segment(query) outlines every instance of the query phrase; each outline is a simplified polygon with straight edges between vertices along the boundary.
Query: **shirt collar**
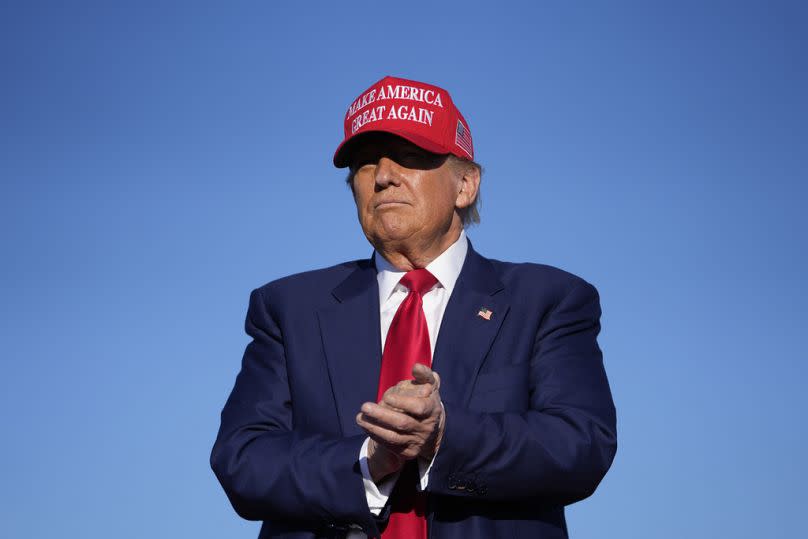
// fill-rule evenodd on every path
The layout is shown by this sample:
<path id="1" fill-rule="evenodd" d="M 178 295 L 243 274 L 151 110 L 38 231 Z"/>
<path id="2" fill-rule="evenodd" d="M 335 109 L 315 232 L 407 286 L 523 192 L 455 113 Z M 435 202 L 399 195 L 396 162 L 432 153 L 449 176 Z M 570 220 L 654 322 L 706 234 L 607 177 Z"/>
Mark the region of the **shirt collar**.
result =
<path id="1" fill-rule="evenodd" d="M 450 296 L 462 268 L 468 249 L 468 242 L 464 230 L 461 230 L 459 238 L 441 254 L 426 266 L 427 270 L 435 276 L 441 286 L 446 289 Z M 380 306 L 388 299 L 403 276 L 406 272 L 398 270 L 376 251 L 374 251 L 374 260 L 377 271 L 377 277 L 379 288 Z"/>

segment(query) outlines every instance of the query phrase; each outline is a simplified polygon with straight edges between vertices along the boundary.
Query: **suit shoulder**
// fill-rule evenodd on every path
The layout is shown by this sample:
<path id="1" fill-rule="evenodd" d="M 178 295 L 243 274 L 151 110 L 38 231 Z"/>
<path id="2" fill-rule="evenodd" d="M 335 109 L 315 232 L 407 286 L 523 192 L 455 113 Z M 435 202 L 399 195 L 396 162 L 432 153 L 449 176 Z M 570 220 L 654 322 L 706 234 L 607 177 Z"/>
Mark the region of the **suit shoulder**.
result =
<path id="1" fill-rule="evenodd" d="M 269 282 L 257 288 L 254 292 L 259 294 L 265 298 L 270 298 L 278 300 L 288 296 L 293 296 L 299 300 L 310 297 L 321 297 L 325 294 L 330 295 L 331 291 L 357 269 L 366 267 L 373 263 L 366 259 L 343 262 L 329 267 L 310 270 L 282 277 Z"/>
<path id="2" fill-rule="evenodd" d="M 563 269 L 547 264 L 528 262 L 512 262 L 488 259 L 507 288 L 521 292 L 526 292 L 530 290 L 552 290 L 562 297 L 574 289 L 581 286 L 588 288 L 597 293 L 596 288 L 591 283 L 579 276 Z"/>

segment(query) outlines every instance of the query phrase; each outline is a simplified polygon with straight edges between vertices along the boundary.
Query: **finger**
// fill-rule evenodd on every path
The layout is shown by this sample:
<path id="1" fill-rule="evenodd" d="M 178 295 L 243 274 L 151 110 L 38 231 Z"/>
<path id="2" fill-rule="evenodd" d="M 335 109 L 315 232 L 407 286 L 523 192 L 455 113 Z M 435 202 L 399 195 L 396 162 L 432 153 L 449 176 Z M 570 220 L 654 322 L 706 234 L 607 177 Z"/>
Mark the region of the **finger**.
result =
<path id="1" fill-rule="evenodd" d="M 434 389 L 434 386 L 430 384 L 415 384 L 413 380 L 406 380 L 399 383 L 385 391 L 385 395 L 390 394 L 398 394 L 407 396 L 422 397 L 426 397 L 430 395 Z"/>
<path id="2" fill-rule="evenodd" d="M 415 435 L 404 435 L 369 422 L 362 427 L 376 447 L 376 451 L 383 450 L 402 460 L 410 460 L 420 455 L 424 446 L 425 438 Z M 363 421 L 358 416 L 358 421 Z"/>
<path id="3" fill-rule="evenodd" d="M 365 420 L 360 412 L 356 418 L 357 424 L 377 443 L 395 452 L 406 444 L 407 439 L 402 434 Z"/>
<path id="4" fill-rule="evenodd" d="M 404 395 L 392 393 L 394 394 L 386 394 L 383 399 L 382 405 L 386 405 L 389 409 L 394 409 L 400 412 L 408 415 L 420 420 L 427 418 L 435 414 L 436 410 L 439 405 L 439 400 L 436 398 Z"/>
<path id="5" fill-rule="evenodd" d="M 391 387 L 386 391 L 407 394 L 411 394 L 419 391 L 421 386 L 416 385 L 413 380 L 409 379 L 407 380 L 403 380 Z"/>
<path id="6" fill-rule="evenodd" d="M 368 421 L 361 414 L 357 414 L 357 422 L 371 439 L 379 446 L 405 459 L 413 458 L 419 454 L 423 445 L 421 438 L 415 435 L 405 435 Z"/>
<path id="7" fill-rule="evenodd" d="M 435 384 L 435 379 L 433 371 L 427 366 L 420 363 L 416 363 L 413 367 L 412 374 L 415 380 L 414 384 Z"/>
<path id="8" fill-rule="evenodd" d="M 408 414 L 396 411 L 379 405 L 374 403 L 364 403 L 361 409 L 361 419 L 366 423 L 371 423 L 399 433 L 406 434 L 421 430 L 416 420 Z"/>

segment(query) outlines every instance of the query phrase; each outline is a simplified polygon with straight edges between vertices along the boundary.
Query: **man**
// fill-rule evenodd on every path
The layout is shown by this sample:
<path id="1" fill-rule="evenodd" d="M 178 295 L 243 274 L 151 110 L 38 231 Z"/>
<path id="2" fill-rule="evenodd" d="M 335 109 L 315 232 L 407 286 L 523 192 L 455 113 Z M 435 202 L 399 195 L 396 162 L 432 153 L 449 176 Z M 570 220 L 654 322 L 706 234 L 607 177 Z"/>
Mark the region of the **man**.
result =
<path id="1" fill-rule="evenodd" d="M 349 167 L 349 180 L 363 232 L 376 250 L 371 258 L 279 279 L 252 292 L 245 328 L 252 338 L 225 410 L 210 462 L 236 511 L 244 518 L 264 521 L 260 537 L 348 537 L 425 538 L 567 537 L 563 506 L 590 496 L 610 466 L 616 450 L 615 413 L 597 341 L 600 311 L 597 290 L 583 279 L 546 265 L 504 263 L 479 256 L 465 237 L 464 226 L 475 219 L 480 180 L 468 125 L 446 90 L 421 82 L 385 77 L 359 96 L 350 106 L 344 122 L 345 138 L 333 158 L 336 167 Z"/>

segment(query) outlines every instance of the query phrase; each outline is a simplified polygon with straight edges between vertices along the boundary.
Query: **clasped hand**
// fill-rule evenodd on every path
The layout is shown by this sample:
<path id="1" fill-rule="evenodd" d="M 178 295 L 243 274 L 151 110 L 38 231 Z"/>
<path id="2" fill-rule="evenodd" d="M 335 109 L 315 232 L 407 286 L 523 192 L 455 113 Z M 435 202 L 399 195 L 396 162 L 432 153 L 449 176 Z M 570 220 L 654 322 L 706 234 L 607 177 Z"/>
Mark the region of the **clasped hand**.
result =
<path id="1" fill-rule="evenodd" d="M 427 366 L 417 363 L 413 368 L 412 373 L 414 380 L 404 380 L 386 390 L 379 403 L 365 402 L 356 417 L 357 424 L 366 431 L 370 439 L 368 446 L 368 464 L 372 478 L 376 482 L 399 470 L 406 461 L 419 457 L 428 460 L 433 458 L 440 444 L 444 428 L 444 414 L 439 392 L 440 377 Z"/>

